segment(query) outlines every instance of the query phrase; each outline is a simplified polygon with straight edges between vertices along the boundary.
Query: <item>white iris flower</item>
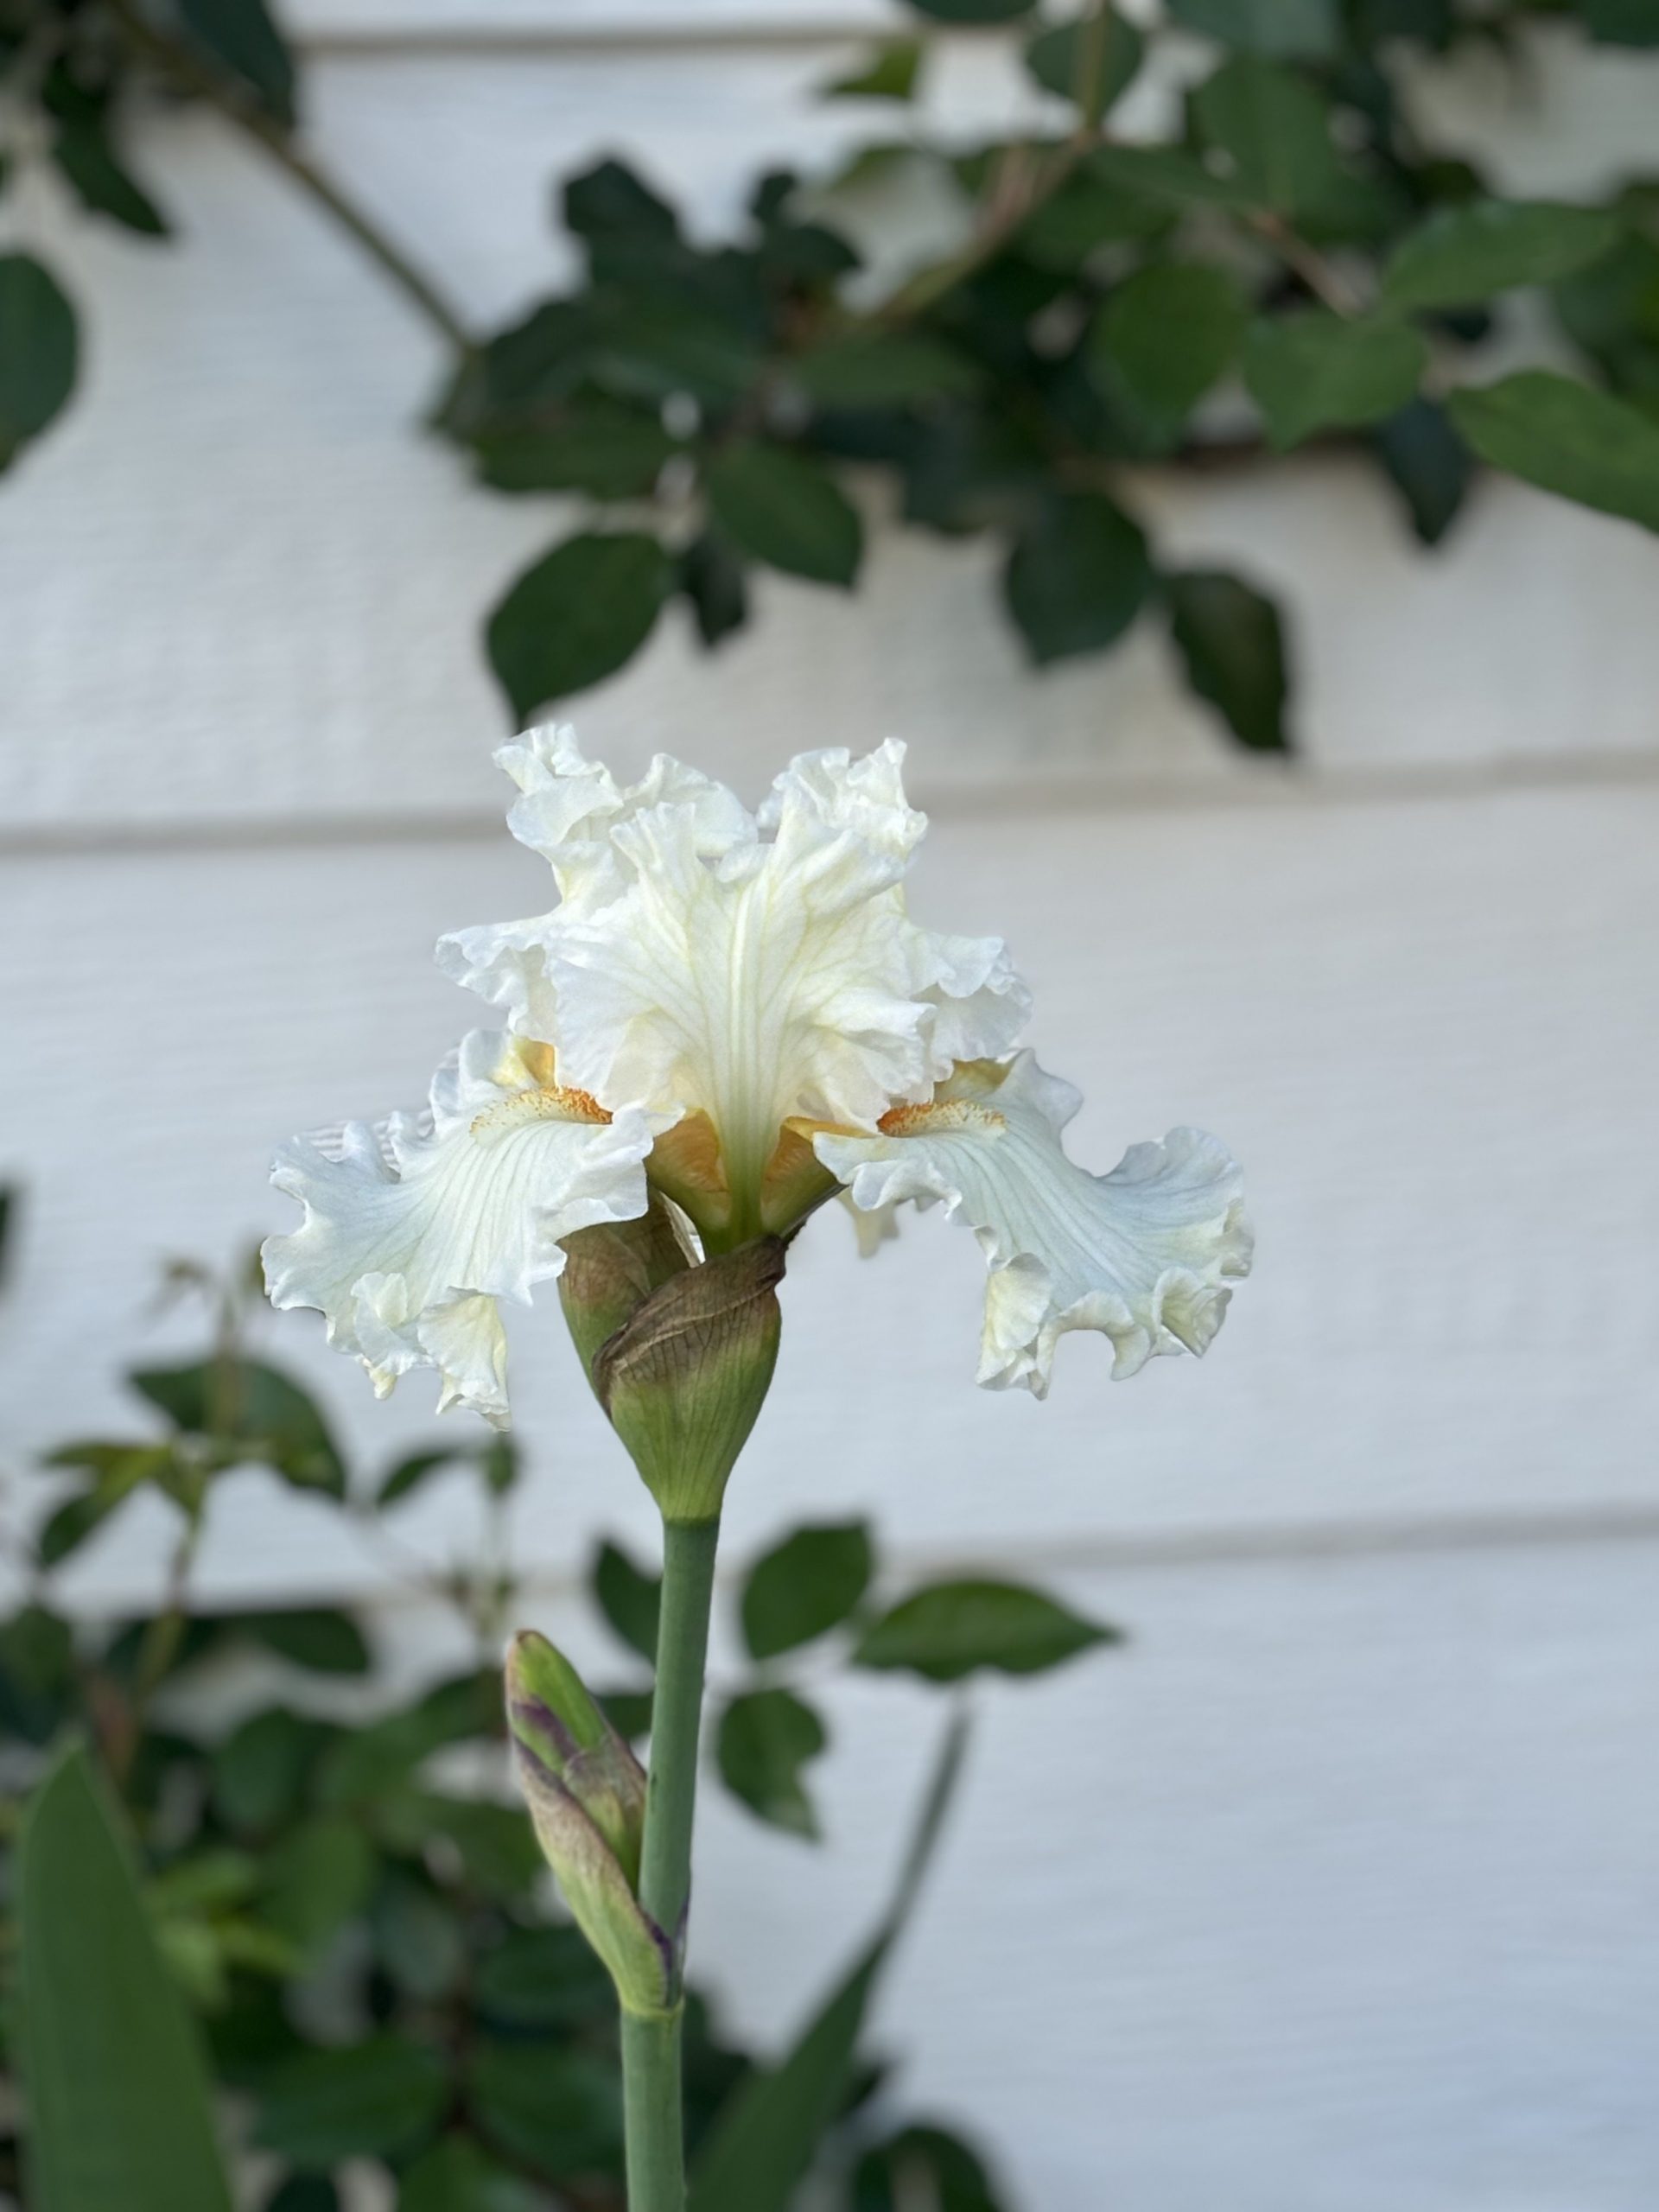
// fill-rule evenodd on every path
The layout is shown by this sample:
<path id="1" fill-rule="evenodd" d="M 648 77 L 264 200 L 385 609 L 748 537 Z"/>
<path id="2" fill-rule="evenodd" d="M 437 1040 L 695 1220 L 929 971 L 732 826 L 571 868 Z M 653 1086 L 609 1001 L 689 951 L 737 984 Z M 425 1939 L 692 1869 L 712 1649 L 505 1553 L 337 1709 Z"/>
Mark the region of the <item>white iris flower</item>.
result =
<path id="1" fill-rule="evenodd" d="M 1133 1148 L 1108 1176 L 1092 1176 L 1066 1158 L 1060 1135 L 1080 1100 L 1015 1045 L 1030 1003 L 1001 940 L 942 935 L 909 918 L 904 880 L 926 820 L 906 803 L 897 743 L 855 761 L 841 748 L 798 756 L 754 815 L 722 786 L 664 755 L 631 787 L 582 756 L 568 728 L 537 728 L 496 755 L 519 789 L 509 827 L 551 866 L 558 903 L 534 919 L 462 931 L 441 941 L 440 964 L 502 1011 L 505 1028 L 472 1033 L 435 1077 L 427 1113 L 291 1143 L 278 1158 L 273 1180 L 303 1205 L 302 1225 L 264 1248 L 272 1300 L 323 1311 L 331 1343 L 360 1357 L 380 1392 L 415 1365 L 439 1370 L 442 1400 L 506 1420 L 505 1341 L 498 1306 L 562 1272 L 562 1241 L 580 1229 L 643 1215 L 654 1187 L 682 1211 L 710 1256 L 766 1233 L 786 1235 L 840 1185 L 879 1248 L 895 1204 L 937 1202 L 975 1230 L 990 1268 L 978 1380 L 1046 1393 L 1058 1337 L 1086 1327 L 1111 1338 L 1118 1377 L 1159 1354 L 1205 1350 L 1251 1257 L 1238 1168 L 1218 1141 L 1191 1128 Z"/>

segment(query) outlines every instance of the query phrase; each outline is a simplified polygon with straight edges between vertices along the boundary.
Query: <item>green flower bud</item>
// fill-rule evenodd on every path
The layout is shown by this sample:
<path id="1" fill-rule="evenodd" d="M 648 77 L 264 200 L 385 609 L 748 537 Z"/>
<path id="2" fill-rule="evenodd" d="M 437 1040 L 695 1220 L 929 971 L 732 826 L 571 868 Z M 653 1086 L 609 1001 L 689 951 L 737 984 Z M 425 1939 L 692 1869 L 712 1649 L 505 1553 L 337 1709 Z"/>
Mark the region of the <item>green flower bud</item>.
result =
<path id="1" fill-rule="evenodd" d="M 775 1289 L 785 1271 L 785 1243 L 779 1236 L 765 1236 L 678 1274 L 654 1291 L 601 1348 L 591 1368 L 594 1389 L 666 1521 L 698 1523 L 718 1517 L 728 1475 L 757 1419 L 775 1367 L 781 1319 Z"/>
<path id="2" fill-rule="evenodd" d="M 599 1225 L 576 1232 L 563 1241 L 566 1265 L 557 1281 L 563 1308 L 583 1366 L 593 1381 L 594 1359 L 603 1345 L 657 1290 L 692 1265 L 665 1203 L 653 1192 L 648 1212 L 635 1220 Z"/>
<path id="3" fill-rule="evenodd" d="M 645 1771 L 560 1651 L 542 1636 L 527 1630 L 513 1637 L 505 1669 L 507 1714 L 519 1779 L 539 1840 L 574 1918 L 611 1974 L 625 2010 L 647 2014 L 671 2010 L 676 1970 L 674 1945 L 639 1905 L 636 1897 L 647 1783 Z"/>

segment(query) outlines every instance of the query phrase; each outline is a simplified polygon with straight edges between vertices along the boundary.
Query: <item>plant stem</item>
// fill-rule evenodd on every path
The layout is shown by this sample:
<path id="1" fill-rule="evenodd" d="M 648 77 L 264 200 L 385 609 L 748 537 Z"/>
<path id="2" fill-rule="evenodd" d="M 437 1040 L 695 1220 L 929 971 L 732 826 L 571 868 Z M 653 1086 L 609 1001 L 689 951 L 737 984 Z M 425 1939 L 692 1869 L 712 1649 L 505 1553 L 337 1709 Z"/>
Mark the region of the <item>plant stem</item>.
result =
<path id="1" fill-rule="evenodd" d="M 257 144 L 353 237 L 452 348 L 465 358 L 474 353 L 474 340 L 457 311 L 418 267 L 296 143 L 285 128 L 185 45 L 151 25 L 131 0 L 106 0 L 107 10 L 130 44 L 185 89 L 211 105 Z"/>
<path id="2" fill-rule="evenodd" d="M 628 2212 L 680 2212 L 685 2202 L 681 2046 L 683 2006 L 668 2015 L 621 2014 L 621 2050 L 625 2092 L 625 2128 Z"/>
<path id="3" fill-rule="evenodd" d="M 640 1905 L 675 1945 L 677 1961 L 683 1960 L 689 1895 L 699 1733 L 719 1522 L 664 1522 L 664 1570 L 639 1891 Z M 681 2074 L 680 1965 L 676 1963 L 672 2011 L 665 2015 L 622 2015 L 622 2044 L 630 2212 L 682 2212 L 685 2199 Z"/>

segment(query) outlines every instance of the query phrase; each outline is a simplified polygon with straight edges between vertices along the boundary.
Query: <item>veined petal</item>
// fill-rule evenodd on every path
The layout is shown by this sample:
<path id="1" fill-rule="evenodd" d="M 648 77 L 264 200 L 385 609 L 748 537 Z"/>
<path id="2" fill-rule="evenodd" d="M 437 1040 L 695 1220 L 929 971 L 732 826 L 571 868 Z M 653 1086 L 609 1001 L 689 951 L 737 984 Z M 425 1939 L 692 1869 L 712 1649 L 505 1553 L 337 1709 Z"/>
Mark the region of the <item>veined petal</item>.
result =
<path id="1" fill-rule="evenodd" d="M 396 1116 L 378 1128 L 357 1122 L 333 1139 L 297 1139 L 279 1154 L 271 1179 L 305 1209 L 300 1229 L 265 1243 L 267 1285 L 276 1306 L 314 1306 L 327 1316 L 329 1342 L 359 1357 L 382 1395 L 411 1366 L 433 1365 L 442 1376 L 442 1406 L 462 1402 L 499 1424 L 506 1420 L 505 1344 L 495 1301 L 503 1297 L 527 1304 L 532 1285 L 561 1273 L 565 1260 L 559 1241 L 579 1229 L 643 1214 L 647 1196 L 642 1162 L 652 1141 L 646 1117 L 636 1109 L 612 1116 L 583 1093 L 556 1083 L 551 1049 L 497 1032 L 474 1032 L 435 1079 L 427 1115 Z"/>
<path id="2" fill-rule="evenodd" d="M 753 1217 L 766 1167 L 791 1117 L 873 1131 L 893 1101 L 925 1098 L 959 1058 L 1005 1051 L 1023 1024 L 1029 1002 L 999 940 L 949 937 L 917 927 L 906 912 L 903 877 L 926 823 L 903 796 L 901 747 L 890 743 L 857 761 L 842 748 L 799 756 L 753 817 L 719 785 L 660 756 L 639 784 L 625 789 L 582 759 L 568 732 L 533 732 L 500 756 L 524 793 L 513 811 L 514 830 L 550 858 L 563 903 L 541 920 L 452 938 L 440 954 L 449 971 L 508 1008 L 514 1027 L 556 1041 L 563 1074 L 610 1105 L 640 1104 L 664 1127 L 671 1117 L 704 1116 L 715 1135 L 727 1205 Z"/>
<path id="3" fill-rule="evenodd" d="M 893 1109 L 873 1136 L 823 1132 L 814 1139 L 819 1160 L 847 1185 L 855 1205 L 871 1213 L 902 1199 L 937 1200 L 974 1229 L 990 1267 L 978 1379 L 990 1388 L 1021 1385 L 1046 1395 L 1058 1338 L 1070 1329 L 1097 1328 L 1113 1340 L 1115 1378 L 1133 1375 L 1153 1356 L 1205 1349 L 1220 1326 L 1234 1280 L 1249 1273 L 1252 1249 L 1238 1167 L 1217 1141 L 1190 1128 L 1133 1147 L 1109 1175 L 1094 1177 L 1065 1157 L 1059 1134 L 1081 1102 L 1071 1087 L 1046 1074 L 1027 1051 L 1006 1062 L 970 1061 L 959 1067 L 928 1103 Z"/>
<path id="4" fill-rule="evenodd" d="M 639 812 L 666 804 L 688 810 L 696 845 L 712 858 L 754 836 L 754 823 L 731 791 L 667 755 L 655 755 L 642 779 L 632 785 L 620 785 L 608 768 L 582 756 L 570 726 L 543 724 L 498 747 L 493 757 L 519 790 L 507 818 L 512 835 L 548 861 L 565 907 L 601 908 L 627 887 L 611 842 L 616 832 Z M 435 953 L 441 970 L 505 1010 L 514 1030 L 550 1040 L 556 1035 L 555 996 L 547 966 L 551 913 L 513 922 L 462 929 L 441 938 Z"/>
<path id="5" fill-rule="evenodd" d="M 626 887 L 615 866 L 612 845 L 616 832 L 635 816 L 659 806 L 671 805 L 690 810 L 702 848 L 715 856 L 754 836 L 754 824 L 734 794 L 712 779 L 666 754 L 654 755 L 644 776 L 633 785 L 620 786 L 607 767 L 584 758 L 570 726 L 543 725 L 498 748 L 493 758 L 518 787 L 521 795 L 508 812 L 511 834 L 550 861 L 562 899 L 599 905 Z"/>

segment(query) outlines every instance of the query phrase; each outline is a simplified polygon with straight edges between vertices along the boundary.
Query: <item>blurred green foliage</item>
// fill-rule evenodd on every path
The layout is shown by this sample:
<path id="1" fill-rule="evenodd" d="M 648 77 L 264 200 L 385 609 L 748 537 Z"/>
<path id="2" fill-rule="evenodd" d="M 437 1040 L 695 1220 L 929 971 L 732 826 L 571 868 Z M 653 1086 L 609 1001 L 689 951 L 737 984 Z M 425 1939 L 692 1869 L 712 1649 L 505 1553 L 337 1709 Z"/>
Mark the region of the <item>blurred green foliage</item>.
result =
<path id="1" fill-rule="evenodd" d="M 1103 3 L 1058 21 L 1017 0 L 912 0 L 916 35 L 884 42 L 823 92 L 866 106 L 875 138 L 836 177 L 760 176 L 737 238 L 707 245 L 645 177 L 610 158 L 566 181 L 559 206 L 583 261 L 578 280 L 494 332 L 467 329 L 443 291 L 304 151 L 295 60 L 262 0 L 0 0 L 0 73 L 8 98 L 41 117 L 41 147 L 87 211 L 148 238 L 168 233 L 168 214 L 124 160 L 121 108 L 139 74 L 219 105 L 350 230 L 442 334 L 454 361 L 433 419 L 487 486 L 507 495 L 564 493 L 590 511 L 514 581 L 486 623 L 486 648 L 515 720 L 600 683 L 630 661 L 676 601 L 711 649 L 746 625 L 755 568 L 844 590 L 860 577 L 871 504 L 943 536 L 988 536 L 1001 548 L 1003 604 L 1034 665 L 1108 651 L 1144 620 L 1161 622 L 1192 689 L 1243 747 L 1269 753 L 1291 746 L 1293 653 L 1285 617 L 1255 575 L 1183 569 L 1136 512 L 1146 466 L 1202 467 L 1338 440 L 1374 464 L 1425 546 L 1445 539 L 1479 462 L 1614 516 L 1659 528 L 1659 175 L 1629 175 L 1584 206 L 1516 200 L 1416 118 L 1433 78 L 1478 48 L 1525 80 L 1541 36 L 1633 50 L 1659 46 L 1654 0 L 1169 0 L 1143 30 Z M 77 316 L 59 281 L 35 257 L 0 257 L 0 466 L 53 420 L 75 386 Z M 1015 40 L 1047 114 L 1020 136 L 965 149 L 927 118 L 934 41 L 969 26 Z M 960 244 L 938 262 L 888 283 L 861 270 L 851 205 L 880 212 L 918 187 L 958 208 Z M 1119 108 L 1156 74 L 1165 92 L 1119 137 Z"/>
<path id="2" fill-rule="evenodd" d="M 42 1516 L 22 1594 L 0 1622 L 0 1734 L 7 1743 L 0 1849 L 0 2053 L 10 2070 L 34 2020 L 19 1992 L 15 1858 L 19 1808 L 63 1742 L 79 1733 L 130 1839 L 155 1944 L 199 2021 L 239 2141 L 263 2154 L 257 2212 L 337 2212 L 339 2170 L 356 2159 L 390 2170 L 402 2212 L 621 2212 L 621 2147 L 614 2002 L 605 1973 L 557 1906 L 526 1815 L 508 1790 L 499 1664 L 504 1633 L 520 1612 L 506 1524 L 522 1470 L 512 1440 L 466 1431 L 369 1480 L 351 1470 L 323 1413 L 298 1382 L 246 1349 L 257 1289 L 251 1269 L 224 1283 L 195 1268 L 175 1270 L 177 1286 L 209 1301 L 212 1339 L 198 1360 L 133 1372 L 134 1431 L 62 1447 L 43 1468 L 58 1499 Z M 809 1692 L 831 1663 L 907 1670 L 918 1682 L 1052 1664 L 1108 1635 L 1033 1592 L 940 1581 L 873 1599 L 885 1580 L 868 1529 L 854 1522 L 798 1529 L 753 1565 L 733 1595 L 747 1661 L 717 1683 L 709 1764 L 752 1815 L 799 1839 L 822 1832 L 809 1771 L 830 1732 Z M 708 2137 L 719 2212 L 781 2211 L 807 2164 L 817 2164 L 832 2208 L 885 2204 L 910 2160 L 933 2161 L 944 2186 L 982 2170 L 968 2149 L 933 2130 L 895 2126 L 881 2069 L 859 2056 L 874 1976 L 904 1910 L 905 1897 L 780 2068 L 759 2070 L 693 1996 L 689 2017 L 687 2108 L 694 2150 Z M 261 1466 L 339 1522 L 330 1552 L 406 1578 L 415 1547 L 397 1527 L 413 1494 L 437 1480 L 473 1484 L 484 1535 L 479 1560 L 416 1579 L 421 1593 L 450 1614 L 448 1670 L 411 1683 L 389 1659 L 374 1610 L 360 1605 L 203 1607 L 193 1592 L 197 1555 L 223 1477 Z M 137 1493 L 165 1500 L 176 1533 L 168 1580 L 152 1611 L 112 1622 L 77 1615 L 61 1595 L 65 1569 Z M 607 1708 L 631 1734 L 648 1727 L 658 1578 L 607 1541 L 594 1550 L 588 1592 L 618 1655 Z M 31 1932 L 38 1957 L 59 1947 L 84 1979 L 99 1963 L 64 1915 Z M 16 2096 L 0 2098 L 0 2194 L 21 2191 Z M 139 1942 L 112 1899 L 105 1915 L 128 1952 Z M 750 2177 L 740 2201 L 718 2177 L 728 2166 Z M 76 1850 L 108 1853 L 85 1817 Z M 35 1857 L 34 1893 L 63 1899 Z M 1008 2212 L 985 2183 L 973 2212 Z"/>

